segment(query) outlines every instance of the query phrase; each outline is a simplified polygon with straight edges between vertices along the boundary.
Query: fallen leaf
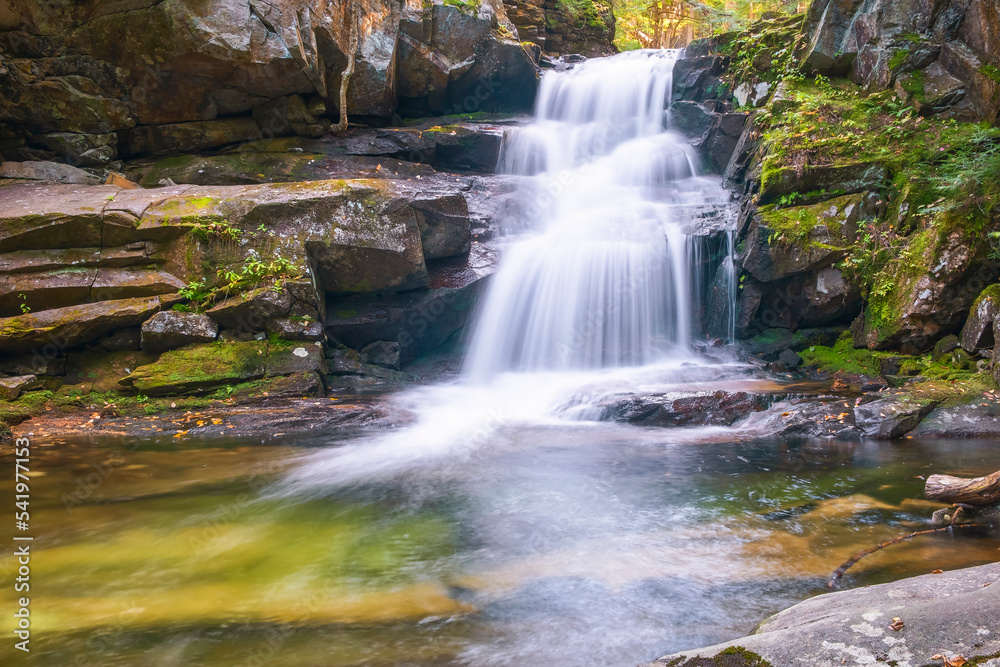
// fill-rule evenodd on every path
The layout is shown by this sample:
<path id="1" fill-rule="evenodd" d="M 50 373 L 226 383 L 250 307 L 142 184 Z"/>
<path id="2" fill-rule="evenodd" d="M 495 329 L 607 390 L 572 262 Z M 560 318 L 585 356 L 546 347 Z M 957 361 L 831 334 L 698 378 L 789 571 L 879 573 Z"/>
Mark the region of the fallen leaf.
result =
<path id="1" fill-rule="evenodd" d="M 932 571 L 931 574 L 942 574 L 944 571 L 941 569 L 936 569 Z"/>
<path id="2" fill-rule="evenodd" d="M 903 621 L 898 617 L 894 617 L 892 622 L 889 626 L 889 628 L 895 631 L 901 630 L 904 626 Z"/>

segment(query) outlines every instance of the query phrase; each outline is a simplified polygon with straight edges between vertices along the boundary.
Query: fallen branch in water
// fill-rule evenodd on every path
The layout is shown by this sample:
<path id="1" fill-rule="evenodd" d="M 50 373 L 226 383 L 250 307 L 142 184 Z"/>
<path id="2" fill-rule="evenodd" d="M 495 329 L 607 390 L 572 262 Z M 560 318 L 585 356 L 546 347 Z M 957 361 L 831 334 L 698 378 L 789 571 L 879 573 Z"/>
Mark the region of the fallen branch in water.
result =
<path id="1" fill-rule="evenodd" d="M 927 479 L 925 486 L 925 496 L 929 499 L 949 503 L 982 506 L 986 506 L 1000 504 L 1000 470 L 989 475 L 970 479 L 938 474 L 932 475 Z"/>
<path id="2" fill-rule="evenodd" d="M 955 528 L 988 527 L 987 524 L 968 523 L 968 524 L 951 525 L 938 528 L 913 532 L 876 545 L 860 552 L 856 554 L 838 568 L 830 575 L 826 587 L 830 591 L 834 590 L 841 577 L 846 573 L 846 571 L 864 557 L 891 545 L 903 542 L 918 536 L 942 532 L 951 530 Z"/>

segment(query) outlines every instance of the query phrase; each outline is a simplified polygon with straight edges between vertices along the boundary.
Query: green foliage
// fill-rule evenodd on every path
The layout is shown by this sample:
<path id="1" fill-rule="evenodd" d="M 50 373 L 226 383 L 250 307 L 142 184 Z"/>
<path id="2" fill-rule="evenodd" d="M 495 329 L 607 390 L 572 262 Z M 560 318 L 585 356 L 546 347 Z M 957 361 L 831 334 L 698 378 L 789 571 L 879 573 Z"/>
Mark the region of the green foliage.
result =
<path id="1" fill-rule="evenodd" d="M 280 289 L 284 280 L 297 278 L 301 275 L 292 262 L 281 257 L 266 261 L 251 257 L 247 259 L 242 267 L 237 270 L 231 270 L 220 269 L 217 273 L 218 278 L 222 281 L 221 290 L 228 293 L 253 288 L 267 282 L 273 282 L 275 287 Z"/>
<path id="2" fill-rule="evenodd" d="M 31 312 L 31 308 L 27 305 L 26 300 L 26 296 L 24 293 L 20 293 L 17 295 L 21 302 L 19 305 L 20 312 L 23 314 L 27 314 Z"/>
<path id="3" fill-rule="evenodd" d="M 733 36 L 720 50 L 730 56 L 731 60 L 728 73 L 734 87 L 744 84 L 751 86 L 763 81 L 773 84 L 786 80 L 800 80 L 804 78 L 799 66 L 796 54 L 796 49 L 802 37 L 799 33 L 802 21 L 802 15 L 776 19 L 762 20 L 753 24 L 743 31 Z"/>
<path id="4" fill-rule="evenodd" d="M 214 239 L 218 239 L 236 241 L 242 236 L 242 230 L 232 226 L 227 220 L 212 220 L 210 221 L 201 221 L 192 226 L 190 233 L 203 241 L 209 241 Z"/>

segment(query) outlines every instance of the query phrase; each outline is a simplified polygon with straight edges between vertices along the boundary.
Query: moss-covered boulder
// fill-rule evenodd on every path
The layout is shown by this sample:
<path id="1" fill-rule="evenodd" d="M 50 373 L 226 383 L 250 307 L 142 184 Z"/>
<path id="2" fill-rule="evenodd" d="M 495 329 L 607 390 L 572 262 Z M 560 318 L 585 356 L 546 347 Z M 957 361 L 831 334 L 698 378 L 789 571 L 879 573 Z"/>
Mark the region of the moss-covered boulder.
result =
<path id="1" fill-rule="evenodd" d="M 138 393 L 150 396 L 202 393 L 224 386 L 264 378 L 268 344 L 264 341 L 243 342 L 222 342 L 191 346 L 163 353 L 157 361 L 137 368 L 119 381 L 122 386 L 132 388 Z"/>

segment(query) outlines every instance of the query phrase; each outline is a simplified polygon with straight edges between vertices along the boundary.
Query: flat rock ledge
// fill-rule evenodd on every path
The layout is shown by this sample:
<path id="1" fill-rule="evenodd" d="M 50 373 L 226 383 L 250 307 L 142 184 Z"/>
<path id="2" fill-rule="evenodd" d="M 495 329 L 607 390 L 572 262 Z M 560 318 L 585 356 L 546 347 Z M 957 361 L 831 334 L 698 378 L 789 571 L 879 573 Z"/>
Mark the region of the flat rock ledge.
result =
<path id="1" fill-rule="evenodd" d="M 929 667 L 944 662 L 932 657 L 938 655 L 953 659 L 961 654 L 971 666 L 1000 667 L 1000 583 L 1000 562 L 938 574 L 928 574 L 895 582 L 818 596 L 793 606 L 767 619 L 749 636 L 709 647 L 682 652 L 661 658 L 645 667 L 833 667 L 867 665 L 894 665 L 898 667 Z M 899 618 L 904 625 L 898 631 L 890 628 L 894 618 Z"/>

